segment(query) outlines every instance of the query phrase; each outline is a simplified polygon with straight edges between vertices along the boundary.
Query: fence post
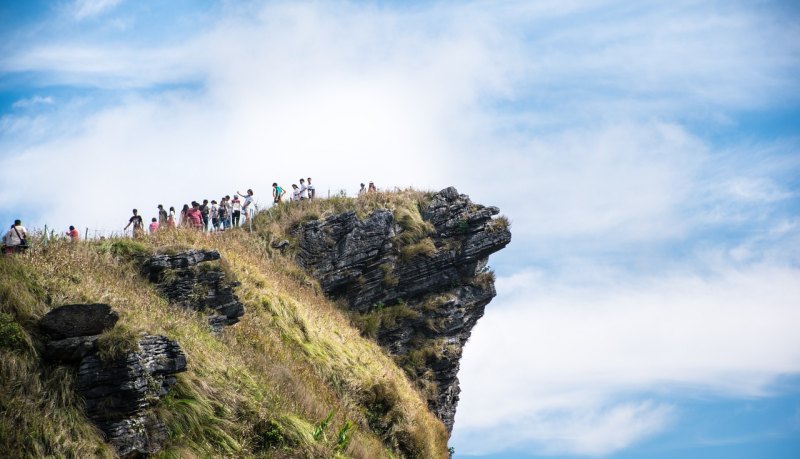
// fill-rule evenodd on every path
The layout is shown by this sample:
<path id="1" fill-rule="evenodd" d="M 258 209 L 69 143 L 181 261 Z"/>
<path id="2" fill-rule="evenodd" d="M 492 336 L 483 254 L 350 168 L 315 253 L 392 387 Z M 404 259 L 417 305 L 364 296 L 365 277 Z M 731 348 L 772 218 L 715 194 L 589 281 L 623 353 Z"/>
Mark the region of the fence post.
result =
<path id="1" fill-rule="evenodd" d="M 88 240 L 88 227 L 86 227 L 85 232 L 84 242 L 86 240 Z"/>

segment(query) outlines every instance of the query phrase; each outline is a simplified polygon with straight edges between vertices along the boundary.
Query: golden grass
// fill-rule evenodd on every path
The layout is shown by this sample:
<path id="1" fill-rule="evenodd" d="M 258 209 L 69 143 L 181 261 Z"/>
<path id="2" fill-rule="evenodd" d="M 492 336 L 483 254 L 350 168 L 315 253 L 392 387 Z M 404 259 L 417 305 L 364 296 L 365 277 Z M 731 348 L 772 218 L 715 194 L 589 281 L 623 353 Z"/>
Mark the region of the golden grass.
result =
<path id="1" fill-rule="evenodd" d="M 361 337 L 341 312 L 319 292 L 319 287 L 288 259 L 271 252 L 262 239 L 239 230 L 209 235 L 186 230 L 166 232 L 136 241 L 120 240 L 74 244 L 56 242 L 17 258 L 0 261 L 0 273 L 28 281 L 21 286 L 13 282 L 0 282 L 0 296 L 2 311 L 8 313 L 27 330 L 52 306 L 76 302 L 107 302 L 120 313 L 119 327 L 167 336 L 178 341 L 187 356 L 188 371 L 179 375 L 177 385 L 156 411 L 167 423 L 171 440 L 162 457 L 343 457 L 366 458 L 395 457 L 447 457 L 447 433 L 401 370 L 375 343 Z M 41 362 L 32 344 L 26 352 L 1 350 L 4 394 L 0 400 L 7 409 L 0 419 L 0 438 L 14 449 L 67 457 L 110 456 L 109 450 L 72 400 L 69 385 L 53 389 L 54 380 L 45 378 L 49 371 L 72 372 L 64 366 L 51 368 Z M 240 323 L 215 336 L 209 331 L 203 315 L 169 305 L 154 287 L 137 273 L 137 260 L 143 248 L 149 253 L 177 248 L 212 248 L 220 251 L 228 269 L 242 285 L 235 290 L 247 309 Z M 350 420 L 357 427 L 345 451 L 337 450 L 336 435 Z M 334 409 L 336 413 L 323 440 L 309 437 L 316 424 Z M 393 202 L 379 193 L 360 204 L 361 209 Z M 321 215 L 336 208 L 337 204 L 320 201 L 290 204 L 317 206 Z M 376 386 L 385 397 L 378 405 L 390 408 L 384 413 L 374 412 Z M 45 420 L 30 405 L 53 405 Z M 18 428 L 41 440 L 22 441 L 21 435 L 7 432 Z M 376 432 L 373 420 L 377 415 L 387 427 Z M 5 385 L 6 380 L 20 380 L 15 385 Z M 20 389 L 23 384 L 39 390 Z M 47 424 L 43 429 L 30 423 Z"/>

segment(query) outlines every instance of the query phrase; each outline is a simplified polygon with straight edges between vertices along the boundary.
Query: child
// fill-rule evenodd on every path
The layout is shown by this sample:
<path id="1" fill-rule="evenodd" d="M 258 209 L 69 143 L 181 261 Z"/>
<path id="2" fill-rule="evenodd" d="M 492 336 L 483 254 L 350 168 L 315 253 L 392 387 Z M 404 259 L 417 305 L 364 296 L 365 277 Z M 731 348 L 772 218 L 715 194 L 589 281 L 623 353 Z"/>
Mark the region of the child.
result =
<path id="1" fill-rule="evenodd" d="M 307 187 L 308 199 L 310 200 L 314 200 L 315 198 L 315 189 L 313 184 L 312 186 L 312 181 L 311 177 L 307 177 Z"/>
<path id="2" fill-rule="evenodd" d="M 153 234 L 158 231 L 160 225 L 159 224 L 157 220 L 158 219 L 154 217 L 151 221 L 149 228 L 150 234 Z"/>

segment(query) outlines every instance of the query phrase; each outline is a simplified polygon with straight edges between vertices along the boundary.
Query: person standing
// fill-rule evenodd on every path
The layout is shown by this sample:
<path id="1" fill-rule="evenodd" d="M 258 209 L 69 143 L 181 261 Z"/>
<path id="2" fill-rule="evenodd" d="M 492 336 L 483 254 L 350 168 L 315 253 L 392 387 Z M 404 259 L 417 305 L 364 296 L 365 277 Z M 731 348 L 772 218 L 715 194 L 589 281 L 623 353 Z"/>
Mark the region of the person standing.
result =
<path id="1" fill-rule="evenodd" d="M 28 235 L 26 228 L 22 225 L 21 220 L 17 219 L 6 234 L 3 239 L 6 249 L 6 254 L 11 254 L 15 252 L 21 252 L 28 248 L 28 243 L 27 241 Z"/>
<path id="2" fill-rule="evenodd" d="M 312 183 L 312 178 L 308 176 L 307 181 L 307 189 L 308 199 L 310 200 L 314 200 L 315 198 L 315 188 L 313 184 Z"/>
<path id="3" fill-rule="evenodd" d="M 367 192 L 369 193 L 373 193 L 377 192 L 377 190 L 373 182 L 371 181 L 370 180 Z"/>
<path id="4" fill-rule="evenodd" d="M 273 194 L 274 204 L 278 204 L 282 202 L 282 198 L 285 193 L 285 190 L 276 183 L 272 183 L 273 190 Z"/>
<path id="5" fill-rule="evenodd" d="M 192 207 L 187 210 L 187 215 L 191 229 L 202 230 L 203 224 L 202 214 L 200 210 L 200 204 L 195 201 L 192 202 Z"/>
<path id="6" fill-rule="evenodd" d="M 166 227 L 168 223 L 167 221 L 168 219 L 168 215 L 162 204 L 158 204 L 158 222 L 160 227 Z"/>
<path id="7" fill-rule="evenodd" d="M 243 195 L 237 191 L 237 195 L 241 196 L 245 198 L 242 208 L 245 216 L 245 222 L 249 220 L 250 216 L 250 207 L 254 201 L 253 197 L 254 193 L 252 189 L 247 189 L 247 195 Z"/>
<path id="8" fill-rule="evenodd" d="M 189 228 L 191 225 L 188 218 L 189 205 L 188 204 L 184 204 L 180 215 L 180 219 L 179 223 L 181 228 Z"/>
<path id="9" fill-rule="evenodd" d="M 232 223 L 233 227 L 238 227 L 240 223 L 241 212 L 242 210 L 242 205 L 238 194 L 233 196 L 231 203 L 232 215 Z"/>
<path id="10" fill-rule="evenodd" d="M 80 237 L 79 232 L 75 227 L 71 225 L 67 234 L 72 242 L 76 242 L 80 240 Z"/>
<path id="11" fill-rule="evenodd" d="M 360 187 L 358 194 L 359 197 L 365 195 L 367 190 L 366 191 L 365 184 L 361 182 Z"/>
<path id="12" fill-rule="evenodd" d="M 219 231 L 219 208 L 216 200 L 212 200 L 211 203 L 210 214 L 212 225 L 213 231 Z"/>
<path id="13" fill-rule="evenodd" d="M 227 213 L 227 218 L 225 222 L 225 228 L 231 228 L 232 226 L 232 210 L 231 197 L 230 195 L 226 195 L 221 205 L 225 205 Z"/>
<path id="14" fill-rule="evenodd" d="M 170 229 L 176 229 L 176 225 L 175 216 L 176 212 L 174 207 L 170 207 L 169 212 L 167 219 L 167 227 Z"/>
<path id="15" fill-rule="evenodd" d="M 299 186 L 299 200 L 305 200 L 306 198 L 307 187 L 303 178 L 300 178 L 299 181 L 300 185 Z"/>
<path id="16" fill-rule="evenodd" d="M 229 217 L 227 205 L 226 207 L 225 202 L 225 197 L 222 197 L 219 204 L 218 213 L 220 223 L 222 230 L 228 229 L 228 221 Z"/>
<path id="17" fill-rule="evenodd" d="M 201 213 L 202 221 L 202 228 L 204 232 L 208 232 L 209 214 L 209 203 L 208 199 L 204 199 L 202 204 L 199 208 Z"/>
<path id="18" fill-rule="evenodd" d="M 132 212 L 133 214 L 128 223 L 123 230 L 126 231 L 133 224 L 133 230 L 132 234 L 134 238 L 140 237 L 143 232 L 143 222 L 142 218 L 138 213 L 138 209 L 133 209 Z"/>
<path id="19" fill-rule="evenodd" d="M 299 187 L 295 184 L 292 184 L 292 188 L 293 190 L 290 198 L 291 202 L 300 201 L 300 191 Z"/>

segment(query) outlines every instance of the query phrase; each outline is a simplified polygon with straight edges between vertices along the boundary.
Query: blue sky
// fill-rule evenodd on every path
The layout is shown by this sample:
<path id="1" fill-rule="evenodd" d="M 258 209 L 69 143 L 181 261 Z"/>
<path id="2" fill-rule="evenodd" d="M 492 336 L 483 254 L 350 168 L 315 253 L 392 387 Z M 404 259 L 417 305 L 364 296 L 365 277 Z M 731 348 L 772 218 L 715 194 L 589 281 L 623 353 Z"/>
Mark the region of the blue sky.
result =
<path id="1" fill-rule="evenodd" d="M 64 0 L 53 2 L 1 2 L 0 17 L 0 222 L 21 218 L 28 226 L 64 229 L 71 224 L 99 235 L 120 231 L 134 206 L 150 217 L 158 203 L 173 205 L 253 187 L 262 205 L 273 180 L 288 185 L 300 176 L 312 176 L 324 194 L 372 180 L 382 187 L 457 188 L 482 203 L 498 205 L 512 221 L 513 243 L 489 261 L 498 274 L 498 293 L 466 346 L 460 374 L 462 393 L 451 443 L 459 457 L 792 458 L 800 456 L 800 183 L 800 9 L 794 1 L 694 1 L 294 2 Z"/>

